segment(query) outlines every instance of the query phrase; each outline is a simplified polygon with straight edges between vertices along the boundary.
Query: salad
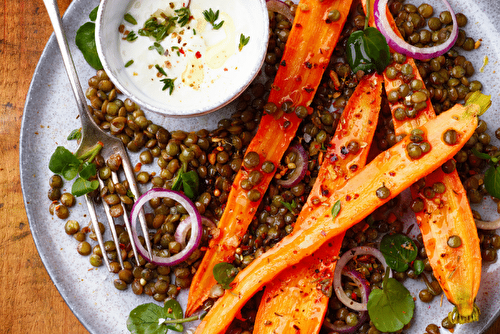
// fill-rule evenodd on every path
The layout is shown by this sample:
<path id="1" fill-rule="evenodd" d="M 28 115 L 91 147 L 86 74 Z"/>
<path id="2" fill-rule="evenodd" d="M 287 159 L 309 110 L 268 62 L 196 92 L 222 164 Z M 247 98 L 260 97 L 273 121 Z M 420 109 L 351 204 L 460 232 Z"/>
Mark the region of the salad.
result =
<path id="1" fill-rule="evenodd" d="M 435 211 L 440 212 L 449 190 L 472 202 L 487 195 L 495 196 L 495 185 L 487 175 L 495 176 L 497 160 L 483 121 L 467 131 L 480 111 L 478 107 L 454 107 L 452 102 L 474 97 L 469 105 L 488 105 L 471 92 L 481 90 L 481 82 L 468 80 L 475 67 L 456 50 L 472 50 L 478 43 L 450 27 L 447 14 L 440 15 L 441 26 L 429 38 L 456 39 L 454 47 L 429 62 L 412 63 L 410 56 L 399 53 L 384 58 L 385 49 L 377 42 L 376 52 L 368 52 L 369 59 L 360 59 L 353 51 L 366 51 L 379 36 L 368 25 L 360 7 L 330 9 L 324 24 L 345 26 L 337 31 L 338 43 L 319 50 L 333 54 L 329 63 L 316 63 L 311 57 L 304 63 L 303 80 L 317 80 L 317 91 L 313 99 L 314 85 L 306 86 L 294 97 L 298 104 L 280 100 L 279 93 L 288 83 L 279 81 L 281 68 L 295 68 L 284 47 L 298 42 L 287 16 L 296 13 L 295 27 L 314 10 L 307 2 L 287 7 L 271 2 L 282 9 L 270 20 L 275 36 L 266 59 L 265 74 L 276 79 L 254 84 L 238 103 L 234 117 L 220 121 L 218 129 L 190 133 L 166 129 L 148 121 L 139 107 L 129 100 L 109 99 L 114 86 L 102 90 L 107 75 L 100 70 L 92 80 L 87 95 L 97 104 L 105 92 L 108 101 L 105 110 L 95 108 L 94 117 L 102 126 L 114 129 L 132 151 L 147 147 L 140 155 L 140 163 L 145 166 L 155 161 L 161 169 L 155 172 L 138 171 L 138 181 L 156 188 L 145 194 L 153 211 L 149 217 L 158 256 L 167 259 L 185 249 L 183 243 L 192 232 L 186 231 L 186 205 L 166 195 L 169 190 L 180 190 L 193 200 L 192 206 L 207 219 L 196 223 L 204 231 L 200 241 L 180 266 L 166 267 L 151 263 L 119 269 L 115 286 L 119 289 L 130 287 L 134 293 L 152 295 L 156 301 L 165 303 L 161 319 L 155 319 L 155 325 L 179 329 L 183 316 L 173 300 L 181 288 L 188 288 L 206 295 L 188 303 L 186 313 L 192 313 L 200 308 L 210 310 L 202 326 L 209 326 L 211 319 L 232 321 L 213 311 L 227 306 L 222 303 L 237 296 L 243 275 L 277 249 L 282 249 L 295 230 L 309 228 L 304 208 L 321 218 L 328 216 L 331 223 L 349 213 L 349 199 L 331 196 L 340 188 L 355 200 L 364 194 L 347 192 L 353 183 L 330 184 L 342 171 L 344 180 L 357 173 L 366 173 L 365 161 L 384 150 L 422 164 L 403 174 L 401 182 L 379 182 L 370 194 L 378 204 L 366 204 L 366 214 L 335 234 L 336 242 L 326 243 L 333 253 L 320 264 L 328 267 L 317 280 L 298 275 L 298 284 L 308 283 L 321 293 L 327 321 L 308 321 L 321 325 L 325 331 L 397 331 L 411 323 L 413 297 L 400 282 L 408 278 L 425 280 L 426 288 L 419 295 L 420 301 L 427 302 L 454 289 L 448 282 L 461 275 L 459 290 L 469 283 L 468 308 L 460 309 L 461 301 L 447 294 L 458 307 L 442 324 L 428 324 L 451 329 L 455 322 L 475 321 L 479 316 L 474 300 L 479 282 L 476 272 L 432 264 L 443 252 L 433 253 L 427 244 L 436 231 L 408 232 L 401 221 L 409 208 L 416 213 L 426 213 L 417 221 L 425 226 L 425 216 L 434 214 L 428 205 L 439 202 Z M 480 255 L 485 262 L 496 259 L 498 236 L 489 232 L 469 235 L 459 234 L 472 231 L 462 226 L 446 237 L 444 245 L 460 265 L 476 266 Z M 267 290 L 254 295 L 243 291 L 250 298 L 229 331 L 247 331 L 262 325 L 267 331 L 283 317 L 274 304 L 262 319 Z M 428 19 L 429 7 L 394 2 L 388 5 L 402 25 L 401 32 L 419 15 Z M 370 300 L 399 307 L 408 317 L 390 316 L 383 319 L 370 304 Z M 248 211 L 239 212 L 230 206 L 233 189 L 240 187 L 248 200 Z M 214 247 L 215 241 L 227 237 L 235 225 L 244 225 L 237 215 L 247 218 L 249 229 Z M 456 111 L 471 116 L 464 128 L 452 127 L 453 117 L 446 115 Z M 318 238 L 295 249 L 305 257 L 313 255 Z M 139 319 L 150 310 L 137 309 L 130 314 L 131 331 L 138 331 L 134 317 Z M 402 200 L 395 195 L 414 182 L 412 199 Z M 300 262 L 289 257 L 282 264 L 290 276 L 301 271 L 289 265 Z M 119 233 L 125 249 L 109 251 L 128 258 L 126 233 Z M 452 211 L 465 221 L 479 217 L 477 212 Z M 441 176 L 421 178 L 432 170 L 431 163 L 440 166 Z M 452 128 L 445 128 L 441 136 L 427 130 L 437 129 L 441 119 Z M 435 101 L 436 122 L 423 125 L 432 115 L 429 101 Z M 333 269 L 344 261 L 346 281 Z M 203 252 L 213 254 L 216 261 L 206 267 Z M 461 15 L 450 17 L 459 27 L 468 24 Z M 397 291 L 397 304 L 390 300 L 388 291 Z M 118 109 L 117 117 L 108 118 L 108 109 Z M 231 209 L 237 217 L 224 224 Z M 267 273 L 274 262 L 269 260 L 262 270 Z M 345 135 L 334 132 L 347 123 Z M 106 168 L 105 162 L 96 160 L 99 171 Z M 344 290 L 344 297 L 335 297 L 333 291 Z M 417 44 L 424 41 L 427 34 L 419 33 Z M 359 245 L 368 253 L 353 254 Z M 329 231 L 318 230 L 318 236 L 328 237 Z M 345 161 L 346 172 L 336 166 Z M 306 78 L 307 70 L 319 71 Z M 272 135 L 261 137 L 262 128 Z M 430 116 L 418 124 L 422 114 Z M 456 174 L 455 182 L 445 180 Z M 323 169 L 326 161 L 332 168 Z M 284 290 L 278 283 L 275 291 Z M 266 144 L 257 145 L 255 138 Z M 213 303 L 220 296 L 223 302 Z M 385 80 L 385 95 L 381 85 Z M 391 279 L 387 265 L 393 271 Z"/>

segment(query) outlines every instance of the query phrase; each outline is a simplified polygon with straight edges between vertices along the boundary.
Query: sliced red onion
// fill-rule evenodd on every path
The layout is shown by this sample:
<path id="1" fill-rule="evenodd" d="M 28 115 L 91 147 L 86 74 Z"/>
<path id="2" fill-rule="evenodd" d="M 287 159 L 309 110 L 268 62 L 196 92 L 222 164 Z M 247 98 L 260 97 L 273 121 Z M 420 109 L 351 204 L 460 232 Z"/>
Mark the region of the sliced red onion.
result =
<path id="1" fill-rule="evenodd" d="M 277 12 L 283 15 L 291 22 L 293 22 L 294 17 L 289 6 L 285 3 L 283 1 L 275 0 L 267 0 L 266 2 L 268 10 L 273 12 Z"/>
<path id="2" fill-rule="evenodd" d="M 365 288 L 360 286 L 360 290 L 362 294 L 362 303 L 356 302 L 349 298 L 344 291 L 341 284 L 341 275 L 347 272 L 343 269 L 349 261 L 354 257 L 360 255 L 371 255 L 380 261 L 383 267 L 387 269 L 387 264 L 381 252 L 377 249 L 370 247 L 360 246 L 352 249 L 344 253 L 341 258 L 337 261 L 335 270 L 333 283 L 335 294 L 342 303 L 353 310 L 362 311 L 367 311 L 367 306 L 368 296 L 370 292 L 369 287 L 366 292 Z M 358 286 L 362 283 L 355 282 L 360 278 L 354 278 L 348 275 Z M 363 294 L 366 294 L 366 300 L 363 300 Z M 360 274 L 359 277 L 363 278 Z"/>
<path id="3" fill-rule="evenodd" d="M 495 230 L 500 228 L 500 217 L 499 219 L 489 222 L 484 221 L 475 219 L 476 226 L 478 229 L 487 230 Z"/>
<path id="4" fill-rule="evenodd" d="M 153 264 L 161 266 L 171 266 L 177 264 L 186 260 L 200 244 L 202 233 L 202 220 L 200 215 L 193 203 L 183 194 L 179 192 L 160 188 L 154 188 L 141 195 L 134 204 L 131 213 L 132 234 L 137 246 L 137 249 L 141 256 Z M 191 224 L 191 237 L 187 245 L 181 252 L 169 257 L 162 257 L 154 255 L 152 259 L 149 257 L 148 253 L 139 240 L 136 227 L 137 225 L 137 218 L 142 207 L 153 198 L 170 198 L 182 205 L 188 213 Z"/>
<path id="5" fill-rule="evenodd" d="M 306 173 L 308 168 L 308 155 L 304 148 L 300 144 L 296 144 L 288 149 L 297 154 L 297 158 L 295 162 L 296 167 L 289 175 L 288 179 L 284 180 L 280 179 L 275 182 L 285 188 L 290 188 L 298 184 L 302 180 Z"/>
<path id="6" fill-rule="evenodd" d="M 397 52 L 411 57 L 416 59 L 423 60 L 434 58 L 439 56 L 445 53 L 453 46 L 457 39 L 458 35 L 458 26 L 455 14 L 451 6 L 446 0 L 442 0 L 448 9 L 452 17 L 453 25 L 451 33 L 448 39 L 440 45 L 436 45 L 432 47 L 422 47 L 422 48 L 411 45 L 402 39 L 393 31 L 387 18 L 387 13 L 386 9 L 388 0 L 375 0 L 374 7 L 374 15 L 376 27 L 385 37 L 390 48 Z"/>
<path id="7" fill-rule="evenodd" d="M 343 334 L 349 334 L 353 333 L 359 329 L 368 319 L 368 311 L 359 311 L 359 318 L 357 324 L 353 326 L 350 326 L 346 324 L 341 326 L 332 323 L 328 320 L 324 320 L 323 327 L 329 330 Z M 351 278 L 354 282 L 359 288 L 361 293 L 361 297 L 363 304 L 367 304 L 370 291 L 369 283 L 367 281 L 360 273 L 354 270 L 342 270 L 342 274 Z"/>
<path id="8" fill-rule="evenodd" d="M 191 230 L 192 226 L 191 217 L 188 217 L 179 223 L 174 235 L 174 239 L 181 244 L 182 248 L 186 246 L 186 239 L 187 235 Z M 212 229 L 216 227 L 215 223 L 209 219 L 203 216 L 201 216 L 202 225 L 208 227 Z"/>

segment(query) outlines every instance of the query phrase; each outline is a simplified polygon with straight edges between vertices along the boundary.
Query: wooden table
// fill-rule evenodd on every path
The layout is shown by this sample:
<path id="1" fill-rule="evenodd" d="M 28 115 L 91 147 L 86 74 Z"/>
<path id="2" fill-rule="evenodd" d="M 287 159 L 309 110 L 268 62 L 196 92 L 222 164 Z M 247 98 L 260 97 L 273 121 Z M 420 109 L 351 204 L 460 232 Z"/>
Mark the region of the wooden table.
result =
<path id="1" fill-rule="evenodd" d="M 37 253 L 31 234 L 23 203 L 19 175 L 19 140 L 21 120 L 25 99 L 34 70 L 43 49 L 52 31 L 51 25 L 41 0 L 28 1 L 24 0 L 3 0 L 0 10 L 3 26 L 0 42 L 0 132 L 1 136 L 0 149 L 0 251 L 2 258 L 0 265 L 0 333 L 78 334 L 87 332 L 64 302 L 49 277 Z M 487 334 L 500 334 L 500 319 L 494 325 Z M 70 5 L 71 0 L 59 0 L 61 13 Z"/>

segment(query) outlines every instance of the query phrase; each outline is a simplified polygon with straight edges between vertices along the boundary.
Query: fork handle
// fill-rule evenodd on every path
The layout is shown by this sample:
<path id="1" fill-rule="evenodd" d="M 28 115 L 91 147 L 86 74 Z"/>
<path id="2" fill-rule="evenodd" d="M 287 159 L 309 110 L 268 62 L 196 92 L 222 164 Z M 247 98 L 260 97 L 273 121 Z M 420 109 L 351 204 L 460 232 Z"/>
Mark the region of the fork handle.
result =
<path id="1" fill-rule="evenodd" d="M 85 96 L 80 84 L 77 73 L 70 51 L 62 25 L 62 21 L 57 3 L 57 0 L 43 0 L 53 27 L 54 31 L 61 53 L 66 71 L 74 94 L 77 102 L 78 109 L 82 123 L 89 121 L 91 122 L 90 116 L 88 114 Z"/>

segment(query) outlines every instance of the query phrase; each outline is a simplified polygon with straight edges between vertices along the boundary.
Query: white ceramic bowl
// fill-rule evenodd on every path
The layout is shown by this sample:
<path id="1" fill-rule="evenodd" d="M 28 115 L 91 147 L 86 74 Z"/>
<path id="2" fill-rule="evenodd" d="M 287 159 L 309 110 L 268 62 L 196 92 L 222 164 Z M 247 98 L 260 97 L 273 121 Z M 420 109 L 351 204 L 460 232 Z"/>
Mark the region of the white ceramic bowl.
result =
<path id="1" fill-rule="evenodd" d="M 104 68 L 111 80 L 121 92 L 143 108 L 168 116 L 181 117 L 199 116 L 216 110 L 228 104 L 246 89 L 259 72 L 265 58 L 269 36 L 268 27 L 268 13 L 265 0 L 191 0 L 189 6 L 193 18 L 190 29 L 184 32 L 182 44 L 187 40 L 186 36 L 196 39 L 203 35 L 202 43 L 207 45 L 200 57 L 194 57 L 196 46 L 185 46 L 186 53 L 179 54 L 166 39 L 174 40 L 171 33 L 165 40 L 165 49 L 170 51 L 169 57 L 160 55 L 159 51 L 147 49 L 156 41 L 152 38 L 141 36 L 133 42 L 123 41 L 124 34 L 119 32 L 119 26 L 125 24 L 125 31 L 133 30 L 136 34 L 150 15 L 170 2 L 163 0 L 137 0 L 133 1 L 113 0 L 103 0 L 100 4 L 96 24 L 96 41 L 98 53 Z M 186 70 L 176 77 L 174 90 L 170 96 L 169 89 L 162 90 L 163 83 L 159 83 L 161 78 L 154 77 L 151 68 L 157 74 L 153 64 L 159 62 L 166 70 L 176 58 L 178 62 L 185 61 L 178 68 L 191 68 L 198 59 L 194 58 L 200 58 L 203 80 L 198 78 L 197 85 L 187 84 Z M 222 39 L 232 47 L 232 54 L 223 64 L 216 68 L 207 60 L 219 57 L 221 53 L 216 46 Z M 216 23 L 225 20 L 223 28 L 216 30 L 205 20 L 202 11 L 210 9 L 215 12 L 219 9 L 221 14 Z M 137 25 L 131 25 L 123 19 L 126 13 L 131 13 L 137 20 Z M 241 35 L 251 38 L 241 51 L 238 47 Z M 139 82 L 138 73 L 146 73 L 148 77 Z M 132 66 L 124 67 L 130 57 L 135 61 Z M 135 54 L 136 50 L 142 50 L 142 55 Z M 139 15 L 146 15 L 145 18 L 140 19 Z"/>

